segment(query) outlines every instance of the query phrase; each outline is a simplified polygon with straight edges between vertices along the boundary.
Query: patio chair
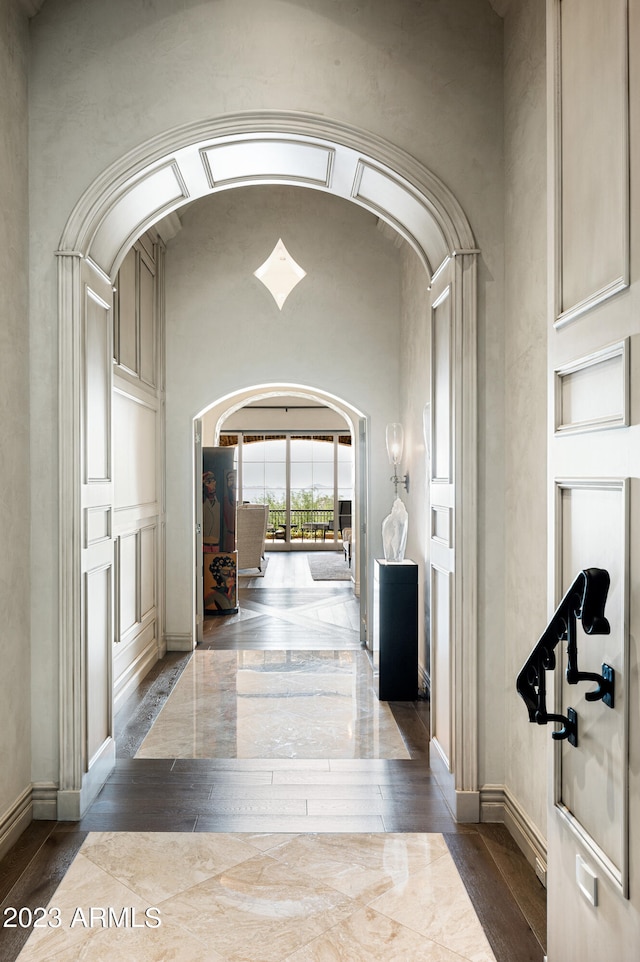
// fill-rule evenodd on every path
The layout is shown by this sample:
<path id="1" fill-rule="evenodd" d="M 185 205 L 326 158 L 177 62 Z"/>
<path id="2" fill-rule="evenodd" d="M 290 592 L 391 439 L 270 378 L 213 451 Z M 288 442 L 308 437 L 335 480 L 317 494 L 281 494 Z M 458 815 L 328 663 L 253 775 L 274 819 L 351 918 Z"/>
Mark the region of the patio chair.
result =
<path id="1" fill-rule="evenodd" d="M 264 555 L 269 509 L 269 505 L 259 504 L 244 504 L 238 506 L 237 511 L 236 537 L 238 556 L 238 570 L 257 568 L 262 571 L 262 562 Z"/>

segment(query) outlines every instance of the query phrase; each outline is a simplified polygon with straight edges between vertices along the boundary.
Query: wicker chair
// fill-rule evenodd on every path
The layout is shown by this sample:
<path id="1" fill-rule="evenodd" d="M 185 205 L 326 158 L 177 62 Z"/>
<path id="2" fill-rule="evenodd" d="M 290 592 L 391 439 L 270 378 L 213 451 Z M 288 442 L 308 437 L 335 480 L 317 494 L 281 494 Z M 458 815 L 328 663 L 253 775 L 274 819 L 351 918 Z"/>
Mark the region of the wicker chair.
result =
<path id="1" fill-rule="evenodd" d="M 262 563 L 264 555 L 269 506 L 261 504 L 244 504 L 238 505 L 237 512 L 236 537 L 238 556 L 238 570 L 257 568 L 262 571 Z"/>

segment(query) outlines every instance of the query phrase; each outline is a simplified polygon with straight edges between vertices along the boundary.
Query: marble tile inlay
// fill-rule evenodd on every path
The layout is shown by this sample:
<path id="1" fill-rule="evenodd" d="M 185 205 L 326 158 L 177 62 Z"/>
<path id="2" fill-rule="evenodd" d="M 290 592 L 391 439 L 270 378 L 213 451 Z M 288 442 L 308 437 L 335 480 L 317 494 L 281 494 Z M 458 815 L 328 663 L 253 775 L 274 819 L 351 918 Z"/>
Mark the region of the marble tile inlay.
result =
<path id="1" fill-rule="evenodd" d="M 88 836 L 48 907 L 48 919 L 58 918 L 60 925 L 34 929 L 19 957 L 19 962 L 107 962 L 116 958 L 150 962 L 311 962 L 496 962 L 494 956 L 441 834 L 284 835 L 152 833 L 93 833 Z M 77 922 L 80 911 L 87 924 Z"/>
<path id="2" fill-rule="evenodd" d="M 245 758 L 410 758 L 389 707 L 376 699 L 370 662 L 364 651 L 256 651 L 203 650 L 195 652 L 135 757 Z"/>

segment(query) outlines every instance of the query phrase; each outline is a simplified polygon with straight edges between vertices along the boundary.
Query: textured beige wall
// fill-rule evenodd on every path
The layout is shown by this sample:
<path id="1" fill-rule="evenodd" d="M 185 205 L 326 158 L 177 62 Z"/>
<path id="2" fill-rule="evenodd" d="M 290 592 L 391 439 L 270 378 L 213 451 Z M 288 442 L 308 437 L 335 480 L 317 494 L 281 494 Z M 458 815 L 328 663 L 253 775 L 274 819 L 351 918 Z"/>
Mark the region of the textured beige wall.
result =
<path id="1" fill-rule="evenodd" d="M 2 456 L 0 460 L 0 608 L 2 612 L 2 630 L 0 634 L 0 657 L 4 682 L 0 704 L 0 730 L 2 734 L 0 757 L 0 817 L 30 784 L 30 736 L 29 549 L 29 359 L 27 265 L 28 240 L 27 157 L 27 23 L 14 0 L 0 0 L 0 207 L 0 408 L 2 415 Z M 45 490 L 50 486 L 47 464 L 41 465 L 40 488 Z"/>
<path id="2" fill-rule="evenodd" d="M 515 678 L 547 622 L 546 583 L 547 559 L 546 525 L 547 337 L 546 302 L 547 293 L 545 0 L 513 0 L 505 22 L 505 176 L 506 180 L 505 267 L 505 348 L 506 472 L 505 525 L 506 596 L 505 603 L 506 774 L 505 785 L 543 836 L 546 828 L 546 765 L 548 733 L 529 723 L 524 704 L 515 691 Z"/>

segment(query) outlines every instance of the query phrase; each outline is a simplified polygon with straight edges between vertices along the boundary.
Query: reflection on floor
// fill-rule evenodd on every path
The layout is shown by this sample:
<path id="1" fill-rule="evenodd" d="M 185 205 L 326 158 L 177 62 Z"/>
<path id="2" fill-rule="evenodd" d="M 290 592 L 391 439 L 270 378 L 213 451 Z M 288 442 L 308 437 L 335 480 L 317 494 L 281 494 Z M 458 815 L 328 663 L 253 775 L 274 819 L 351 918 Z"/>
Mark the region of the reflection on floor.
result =
<path id="1" fill-rule="evenodd" d="M 130 959 L 139 962 L 200 962 L 315 962 L 334 960 L 401 962 L 496 962 L 442 835 L 434 834 L 280 835 L 204 834 L 90 834 L 54 896 L 59 926 L 37 928 L 20 955 L 20 962 Z"/>
<path id="2" fill-rule="evenodd" d="M 375 694 L 373 674 L 368 656 L 362 651 L 196 651 L 135 757 L 146 758 L 410 758 L 388 704 L 379 702 Z"/>
<path id="3" fill-rule="evenodd" d="M 117 957 L 138 962 L 258 962 L 262 959 L 293 962 L 493 962 L 543 962 L 546 916 L 545 892 L 503 824 L 456 824 L 429 766 L 428 702 L 377 703 L 366 653 L 360 649 L 358 602 L 347 583 L 313 583 L 304 553 L 273 555 L 262 578 L 240 580 L 240 615 L 207 621 L 204 642 L 193 655 L 172 652 L 156 665 L 116 715 L 117 767 L 80 822 L 34 822 L 0 864 L 0 917 L 13 906 L 24 910 L 25 929 L 0 927 L 1 962 L 109 962 Z M 145 909 L 160 906 L 162 926 L 145 927 Z M 51 913 L 30 935 L 29 918 L 48 905 Z M 55 929 L 55 908 L 60 908 L 60 926 Z M 212 720 L 220 712 L 225 725 Z"/>

